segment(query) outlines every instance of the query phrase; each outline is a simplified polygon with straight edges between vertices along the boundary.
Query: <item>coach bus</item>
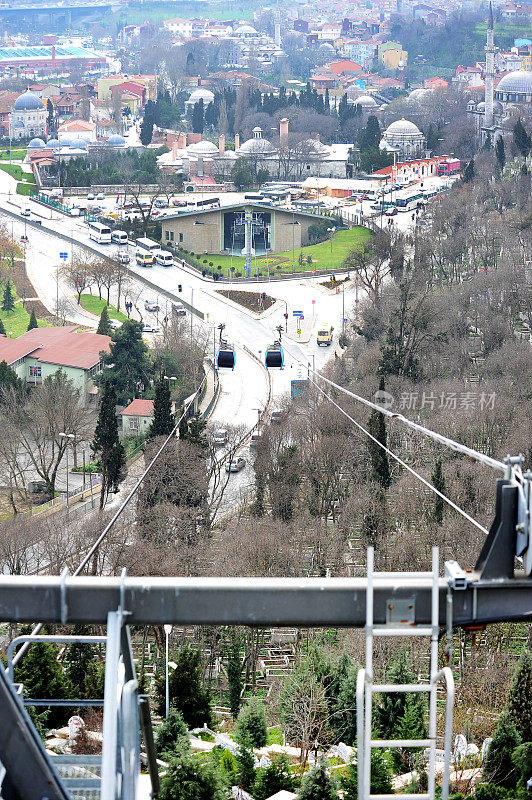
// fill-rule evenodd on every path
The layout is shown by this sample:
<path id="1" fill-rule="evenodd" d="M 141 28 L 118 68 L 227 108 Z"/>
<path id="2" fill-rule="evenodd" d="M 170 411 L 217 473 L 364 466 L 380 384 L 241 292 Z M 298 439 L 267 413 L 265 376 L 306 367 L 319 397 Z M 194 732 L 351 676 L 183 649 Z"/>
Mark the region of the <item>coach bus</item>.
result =
<path id="1" fill-rule="evenodd" d="M 111 244 L 111 230 L 109 227 L 98 222 L 90 222 L 88 226 L 89 230 L 89 238 L 99 244 Z"/>

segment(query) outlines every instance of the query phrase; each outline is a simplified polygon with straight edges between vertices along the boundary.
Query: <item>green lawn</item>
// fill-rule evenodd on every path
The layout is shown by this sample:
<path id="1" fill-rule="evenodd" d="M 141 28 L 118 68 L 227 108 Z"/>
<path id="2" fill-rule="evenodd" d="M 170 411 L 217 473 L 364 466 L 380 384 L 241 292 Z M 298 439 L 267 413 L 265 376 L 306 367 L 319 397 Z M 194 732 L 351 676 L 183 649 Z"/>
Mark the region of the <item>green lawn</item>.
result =
<path id="1" fill-rule="evenodd" d="M 106 304 L 106 301 L 92 294 L 81 294 L 81 306 L 86 310 L 100 317 L 103 308 Z M 119 312 L 113 305 L 108 305 L 108 315 L 110 319 L 116 319 L 121 321 L 125 321 L 128 318 L 126 314 Z"/>
<path id="2" fill-rule="evenodd" d="M 368 229 L 361 227 L 355 227 L 345 230 L 340 230 L 333 235 L 332 242 L 332 251 L 330 240 L 313 245 L 307 246 L 268 256 L 268 260 L 263 256 L 252 259 L 251 275 L 261 272 L 264 276 L 268 274 L 268 265 L 270 273 L 290 273 L 294 271 L 330 270 L 339 269 L 344 259 L 353 248 L 359 247 L 373 235 Z M 238 277 L 237 272 L 244 273 L 245 260 L 243 257 L 226 255 L 208 254 L 199 260 L 204 258 L 213 263 L 213 269 L 219 268 L 226 276 L 230 276 L 230 267 L 234 267 L 234 276 Z M 301 268 L 298 261 L 301 252 L 304 260 Z M 309 255 L 312 259 L 312 264 L 308 265 L 306 260 Z"/>
<path id="3" fill-rule="evenodd" d="M 276 744 L 283 745 L 283 735 L 282 731 L 280 727 L 274 727 L 267 730 L 267 745 Z"/>
<path id="4" fill-rule="evenodd" d="M 30 319 L 30 315 L 24 308 L 21 301 L 16 302 L 15 309 L 11 312 L 6 312 L 0 309 L 0 318 L 4 326 L 7 335 L 14 338 L 19 336 L 27 331 Z M 44 327 L 49 325 L 44 321 L 38 320 L 39 327 Z"/>
<path id="5" fill-rule="evenodd" d="M 11 156 L 12 160 L 23 160 L 27 153 L 27 149 L 13 149 L 11 152 Z M 9 150 L 0 151 L 0 159 L 5 159 L 9 160 Z"/>

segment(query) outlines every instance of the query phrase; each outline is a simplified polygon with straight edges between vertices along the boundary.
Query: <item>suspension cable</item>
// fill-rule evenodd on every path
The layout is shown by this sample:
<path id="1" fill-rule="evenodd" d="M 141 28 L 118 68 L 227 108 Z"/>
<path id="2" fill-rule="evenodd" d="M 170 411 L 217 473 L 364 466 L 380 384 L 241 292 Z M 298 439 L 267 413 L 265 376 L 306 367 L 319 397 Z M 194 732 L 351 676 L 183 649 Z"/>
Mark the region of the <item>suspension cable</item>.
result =
<path id="1" fill-rule="evenodd" d="M 352 417 L 321 388 L 314 380 L 310 379 L 310 381 L 323 396 L 345 416 L 363 433 L 367 436 L 393 458 L 403 467 L 433 492 L 467 520 L 485 534 L 489 534 L 489 531 L 449 498 L 441 492 L 432 484 L 405 462 L 397 455 L 375 437 L 366 429 Z"/>

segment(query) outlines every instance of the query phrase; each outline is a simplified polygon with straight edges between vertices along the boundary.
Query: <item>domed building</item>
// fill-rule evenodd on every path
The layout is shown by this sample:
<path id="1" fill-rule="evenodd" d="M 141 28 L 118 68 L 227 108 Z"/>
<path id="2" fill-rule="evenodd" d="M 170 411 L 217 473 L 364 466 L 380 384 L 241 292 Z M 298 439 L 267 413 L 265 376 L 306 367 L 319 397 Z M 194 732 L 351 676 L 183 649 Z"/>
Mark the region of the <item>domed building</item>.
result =
<path id="1" fill-rule="evenodd" d="M 28 143 L 27 147 L 28 151 L 33 150 L 37 150 L 44 149 L 46 145 L 45 144 L 44 140 L 40 138 L 34 138 Z"/>
<path id="2" fill-rule="evenodd" d="M 378 104 L 372 96 L 368 95 L 362 95 L 355 99 L 353 105 L 361 108 L 363 112 L 370 112 L 378 109 L 379 108 Z"/>
<path id="3" fill-rule="evenodd" d="M 258 125 L 252 130 L 252 137 L 244 142 L 236 151 L 238 156 L 259 156 L 266 157 L 271 155 L 276 152 L 276 150 L 269 140 L 262 138 L 262 130 Z"/>
<path id="4" fill-rule="evenodd" d="M 206 140 L 202 140 L 192 144 L 187 147 L 187 154 L 199 157 L 208 157 L 218 156 L 219 152 L 218 147 L 213 142 Z"/>
<path id="5" fill-rule="evenodd" d="M 409 158 L 423 154 L 425 146 L 425 139 L 423 134 L 414 123 L 404 119 L 400 119 L 390 124 L 383 134 L 383 138 L 379 146 L 381 149 L 385 149 L 391 152 L 396 152 L 403 158 Z"/>
<path id="6" fill-rule="evenodd" d="M 120 149 L 124 148 L 126 143 L 124 137 L 118 134 L 114 134 L 109 137 L 107 141 L 107 145 L 116 149 Z M 85 145 L 86 147 L 86 142 Z"/>
<path id="7" fill-rule="evenodd" d="M 185 103 L 186 110 L 190 107 L 194 107 L 201 99 L 203 102 L 204 108 L 214 101 L 214 93 L 211 91 L 202 87 L 199 87 L 192 92 L 189 98 Z"/>
<path id="8" fill-rule="evenodd" d="M 9 115 L 9 119 L 10 139 L 17 140 L 31 138 L 43 138 L 46 134 L 46 110 L 40 98 L 35 94 L 28 90 L 16 99 L 12 110 Z"/>
<path id="9" fill-rule="evenodd" d="M 503 76 L 500 81 L 495 90 L 495 100 L 502 104 L 504 111 L 510 103 L 519 105 L 526 104 L 532 107 L 532 71 L 519 70 L 511 72 Z"/>
<path id="10" fill-rule="evenodd" d="M 256 29 L 252 26 L 248 24 L 242 24 L 237 27 L 234 31 L 234 35 L 239 38 L 246 39 L 250 39 L 255 38 L 259 35 Z"/>

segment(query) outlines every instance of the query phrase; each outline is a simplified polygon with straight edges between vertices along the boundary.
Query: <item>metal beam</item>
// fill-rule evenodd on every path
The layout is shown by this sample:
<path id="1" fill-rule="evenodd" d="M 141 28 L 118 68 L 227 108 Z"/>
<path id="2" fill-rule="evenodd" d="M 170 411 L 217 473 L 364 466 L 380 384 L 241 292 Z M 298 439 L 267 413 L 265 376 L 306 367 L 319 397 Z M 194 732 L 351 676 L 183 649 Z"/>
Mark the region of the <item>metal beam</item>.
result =
<path id="1" fill-rule="evenodd" d="M 122 604 L 129 625 L 168 624 L 191 625 L 217 625 L 333 627 L 363 627 L 365 623 L 366 578 L 301 578 L 167 578 L 147 577 L 137 578 L 81 577 L 62 579 L 58 576 L 0 576 L 0 620 L 21 622 L 106 623 L 108 613 Z M 477 575 L 469 574 L 467 588 L 453 592 L 453 622 L 455 626 L 503 621 L 530 621 L 532 617 L 532 579 L 523 578 L 479 580 Z M 396 621 L 402 607 L 413 605 L 408 618 L 414 624 L 431 624 L 431 582 L 429 578 L 389 574 L 374 577 L 374 624 L 385 624 L 391 620 Z M 440 604 L 439 623 L 445 624 L 447 582 L 439 579 Z"/>
<path id="2" fill-rule="evenodd" d="M 2 763 L 5 768 L 9 782 L 14 789 L 15 796 L 21 800 L 35 800 L 35 798 L 48 798 L 48 800 L 69 800 L 69 796 L 62 784 L 60 778 L 47 756 L 42 742 L 20 700 L 15 693 L 4 669 L 0 664 L 0 750 Z"/>

